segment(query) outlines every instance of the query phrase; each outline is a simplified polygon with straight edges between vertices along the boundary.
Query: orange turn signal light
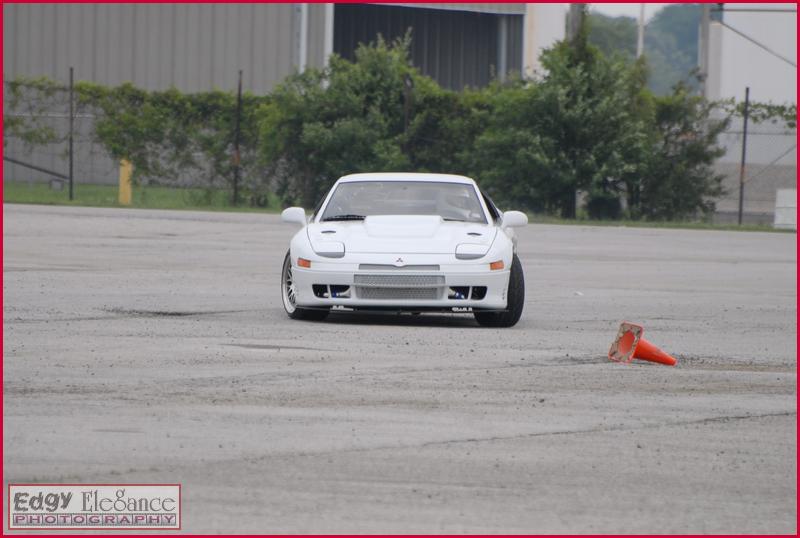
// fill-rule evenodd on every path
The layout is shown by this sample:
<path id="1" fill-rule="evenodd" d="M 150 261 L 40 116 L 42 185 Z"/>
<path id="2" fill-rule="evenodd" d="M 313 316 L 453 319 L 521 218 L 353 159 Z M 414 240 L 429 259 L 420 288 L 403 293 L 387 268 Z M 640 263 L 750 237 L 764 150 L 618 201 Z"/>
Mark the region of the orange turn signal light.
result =
<path id="1" fill-rule="evenodd" d="M 297 263 L 299 267 L 310 268 L 311 266 L 311 261 L 303 258 L 298 258 L 298 259 Z"/>
<path id="2" fill-rule="evenodd" d="M 499 261 L 491 262 L 490 265 L 490 270 L 501 270 L 504 268 L 504 264 L 502 260 L 497 260 Z"/>

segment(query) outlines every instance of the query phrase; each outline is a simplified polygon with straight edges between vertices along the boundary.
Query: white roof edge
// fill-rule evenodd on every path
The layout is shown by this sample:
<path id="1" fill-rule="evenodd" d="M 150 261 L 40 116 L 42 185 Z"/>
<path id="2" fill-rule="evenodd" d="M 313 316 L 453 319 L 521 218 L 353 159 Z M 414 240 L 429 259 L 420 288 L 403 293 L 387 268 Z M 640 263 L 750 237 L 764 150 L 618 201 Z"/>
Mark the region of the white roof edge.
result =
<path id="1" fill-rule="evenodd" d="M 474 180 L 465 176 L 450 174 L 422 173 L 359 173 L 346 175 L 340 178 L 337 182 L 373 181 L 416 181 L 457 183 L 470 184 L 475 184 Z"/>

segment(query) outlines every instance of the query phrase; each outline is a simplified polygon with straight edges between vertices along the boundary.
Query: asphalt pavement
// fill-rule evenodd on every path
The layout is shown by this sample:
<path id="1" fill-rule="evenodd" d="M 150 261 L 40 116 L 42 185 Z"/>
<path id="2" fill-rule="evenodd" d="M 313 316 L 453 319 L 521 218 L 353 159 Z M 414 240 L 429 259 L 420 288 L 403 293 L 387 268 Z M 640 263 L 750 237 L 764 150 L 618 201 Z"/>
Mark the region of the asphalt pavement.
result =
<path id="1" fill-rule="evenodd" d="M 258 532 L 413 532 L 794 533 L 797 529 L 796 234 L 579 226 L 531 225 L 519 232 L 519 252 L 526 277 L 526 308 L 520 323 L 512 329 L 486 329 L 465 315 L 333 315 L 325 322 L 292 321 L 285 316 L 279 298 L 279 269 L 295 227 L 281 223 L 278 215 L 7 205 L 3 207 L 3 322 L 4 482 L 182 483 L 184 530 L 191 532 L 245 531 Z M 678 358 L 676 368 L 637 361 L 629 365 L 610 362 L 605 355 L 622 319 L 644 324 L 645 338 Z"/>

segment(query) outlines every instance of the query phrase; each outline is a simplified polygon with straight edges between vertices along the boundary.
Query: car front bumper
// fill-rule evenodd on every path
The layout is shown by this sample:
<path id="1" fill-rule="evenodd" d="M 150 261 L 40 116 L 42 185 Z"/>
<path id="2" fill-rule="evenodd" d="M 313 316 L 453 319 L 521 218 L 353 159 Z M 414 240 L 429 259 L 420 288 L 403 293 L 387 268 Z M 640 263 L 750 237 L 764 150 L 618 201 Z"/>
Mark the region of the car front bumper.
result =
<path id="1" fill-rule="evenodd" d="M 354 308 L 423 309 L 434 309 L 449 310 L 455 308 L 502 310 L 506 309 L 509 270 L 489 270 L 489 263 L 440 265 L 437 271 L 405 270 L 401 267 L 389 270 L 359 269 L 359 263 L 313 262 L 309 269 L 298 267 L 293 259 L 292 273 L 294 282 L 297 306 L 312 308 L 339 306 Z"/>

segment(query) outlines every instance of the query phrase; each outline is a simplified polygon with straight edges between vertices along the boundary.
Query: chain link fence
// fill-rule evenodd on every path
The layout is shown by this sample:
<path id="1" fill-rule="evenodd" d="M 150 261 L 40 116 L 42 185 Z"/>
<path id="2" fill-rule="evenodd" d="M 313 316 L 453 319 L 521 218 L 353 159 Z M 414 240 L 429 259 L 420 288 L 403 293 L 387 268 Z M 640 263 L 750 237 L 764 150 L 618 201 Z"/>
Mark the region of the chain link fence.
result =
<path id="1" fill-rule="evenodd" d="M 747 131 L 744 176 L 742 223 L 747 224 L 773 224 L 777 191 L 781 189 L 797 189 L 797 132 L 779 122 L 775 123 L 765 121 L 760 123 L 749 123 Z M 720 145 L 727 151 L 717 162 L 715 167 L 720 174 L 724 176 L 723 185 L 726 192 L 716 203 L 715 222 L 727 224 L 738 222 L 742 150 L 745 141 L 742 117 L 733 117 L 729 128 L 720 138 Z"/>
<path id="2" fill-rule="evenodd" d="M 70 161 L 75 192 L 79 192 L 80 185 L 116 185 L 119 180 L 119 163 L 97 137 L 96 127 L 105 122 L 107 129 L 109 117 L 89 98 L 79 99 L 77 87 L 73 93 L 73 114 L 70 123 L 70 87 L 68 83 L 46 79 L 4 80 L 4 183 L 13 182 L 16 187 L 35 187 L 38 193 L 44 183 L 55 191 L 64 191 L 64 198 L 68 198 Z M 137 184 L 143 187 L 158 186 L 178 188 L 178 194 L 191 204 L 203 205 L 212 199 L 231 197 L 247 205 L 266 206 L 270 195 L 270 168 L 260 165 L 256 156 L 257 143 L 251 137 L 243 140 L 242 152 L 237 151 L 240 108 L 236 107 L 236 96 L 225 94 L 225 102 L 215 108 L 213 100 L 220 94 L 210 95 L 200 119 L 192 124 L 178 127 L 170 135 L 189 141 L 187 150 L 180 161 L 169 161 L 173 140 L 153 140 L 150 157 L 156 163 L 163 163 L 165 172 L 150 176 L 145 172 L 136 175 Z M 257 106 L 256 98 L 248 97 L 250 112 Z M 221 118 L 231 127 L 212 123 Z M 120 111 L 124 114 L 136 114 L 135 109 Z M 70 132 L 72 132 L 72 150 L 70 154 Z M 241 171 L 241 177 L 236 176 L 237 166 Z"/>
<path id="3" fill-rule="evenodd" d="M 49 183 L 53 189 L 64 189 L 69 173 L 70 93 L 68 84 L 58 85 L 44 85 L 36 82 L 4 81 L 4 182 Z M 113 161 L 104 147 L 93 138 L 95 114 L 76 105 L 73 114 L 73 175 L 75 183 L 114 184 L 118 179 L 118 164 Z"/>

